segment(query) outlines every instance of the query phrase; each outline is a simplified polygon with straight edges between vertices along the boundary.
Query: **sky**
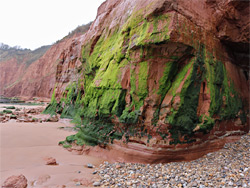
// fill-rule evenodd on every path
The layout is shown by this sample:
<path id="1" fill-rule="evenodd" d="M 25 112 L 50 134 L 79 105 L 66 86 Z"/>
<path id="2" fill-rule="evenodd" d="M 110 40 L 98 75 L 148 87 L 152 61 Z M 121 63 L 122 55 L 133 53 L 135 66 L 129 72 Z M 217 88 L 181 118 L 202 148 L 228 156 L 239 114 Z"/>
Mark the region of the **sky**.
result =
<path id="1" fill-rule="evenodd" d="M 96 18 L 98 8 L 104 0 L 0 0 L 0 42 L 8 45 L 12 47 L 15 46 L 19 46 L 22 48 L 27 48 L 33 50 L 44 45 L 49 45 L 61 39 L 78 26 L 84 24 L 88 23 Z"/>

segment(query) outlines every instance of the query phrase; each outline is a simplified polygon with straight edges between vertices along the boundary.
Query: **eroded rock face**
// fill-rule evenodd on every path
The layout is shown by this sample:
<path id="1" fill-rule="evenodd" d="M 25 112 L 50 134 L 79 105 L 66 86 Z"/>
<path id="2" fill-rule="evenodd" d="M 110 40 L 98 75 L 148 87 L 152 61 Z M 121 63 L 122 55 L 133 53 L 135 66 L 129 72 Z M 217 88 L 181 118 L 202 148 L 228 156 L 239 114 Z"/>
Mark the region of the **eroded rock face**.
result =
<path id="1" fill-rule="evenodd" d="M 53 92 L 55 81 L 57 60 L 60 54 L 66 46 L 71 44 L 72 38 L 56 44 L 49 49 L 41 58 L 29 65 L 26 65 L 25 60 L 22 62 L 18 62 L 15 58 L 1 62 L 0 67 L 1 75 L 4 77 L 1 80 L 1 87 L 3 88 L 1 94 L 7 97 L 11 97 L 16 96 L 27 98 L 27 99 L 35 97 L 50 98 Z M 5 75 L 9 75 L 10 80 L 6 80 Z M 17 67 L 14 70 L 13 67 Z"/>
<path id="2" fill-rule="evenodd" d="M 75 38 L 70 45 L 65 48 L 60 55 L 59 60 L 57 66 L 56 78 L 56 82 L 55 97 L 57 98 L 61 97 L 61 94 L 65 91 L 66 87 L 70 82 L 74 82 L 78 81 L 81 77 L 78 73 L 80 72 L 82 68 L 81 55 L 81 48 L 83 36 L 80 37 L 76 38 Z"/>
<path id="3" fill-rule="evenodd" d="M 25 100 L 28 100 L 33 98 L 37 98 L 44 101 L 47 99 L 51 98 L 55 86 L 56 80 L 57 70 L 57 66 L 61 61 L 61 53 L 66 49 L 70 47 L 75 40 L 77 38 L 84 33 L 89 29 L 90 23 L 78 27 L 68 35 L 61 40 L 56 42 L 54 45 L 42 47 L 33 51 L 27 50 L 4 50 L 0 51 L 0 91 L 0 95 L 8 97 L 19 97 Z M 15 53 L 11 52 L 14 51 Z"/>
<path id="4" fill-rule="evenodd" d="M 226 0 L 221 1 L 199 0 L 188 1 L 182 0 L 118 0 L 108 0 L 99 7 L 97 17 L 86 34 L 72 43 L 72 45 L 61 54 L 61 60 L 57 68 L 56 88 L 51 103 L 47 108 L 48 113 L 60 112 L 63 117 L 72 117 L 78 124 L 84 124 L 83 128 L 73 137 L 66 141 L 71 142 L 77 140 L 78 144 L 100 145 L 104 147 L 113 140 L 115 144 L 109 146 L 120 152 L 123 157 L 127 159 L 131 155 L 130 161 L 153 162 L 165 162 L 181 160 L 190 160 L 222 147 L 225 143 L 226 137 L 234 135 L 241 135 L 249 131 L 248 107 L 249 101 L 248 59 L 249 37 L 249 3 Z M 241 62 L 238 57 L 242 57 Z"/>

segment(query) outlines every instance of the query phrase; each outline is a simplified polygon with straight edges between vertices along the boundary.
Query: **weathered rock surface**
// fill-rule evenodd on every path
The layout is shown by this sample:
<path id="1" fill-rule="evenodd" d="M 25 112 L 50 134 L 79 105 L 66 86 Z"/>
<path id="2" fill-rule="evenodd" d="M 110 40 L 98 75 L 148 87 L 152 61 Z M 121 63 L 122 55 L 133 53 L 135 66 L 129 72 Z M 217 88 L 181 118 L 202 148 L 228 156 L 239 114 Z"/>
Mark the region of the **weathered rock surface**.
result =
<path id="1" fill-rule="evenodd" d="M 9 54 L 11 55 L 2 58 L 3 54 L 0 57 L 0 95 L 8 97 L 20 97 L 26 100 L 36 97 L 43 99 L 51 98 L 56 81 L 57 65 L 60 61 L 60 55 L 64 50 L 64 49 L 70 47 L 73 40 L 83 34 L 89 28 L 89 24 L 80 27 L 75 30 L 70 34 L 50 47 L 45 49 L 40 58 L 30 58 L 31 54 L 29 53 L 22 55 L 18 54 L 16 55 Z M 42 50 L 38 49 L 30 53 L 35 54 L 32 57 L 36 55 L 36 51 Z M 42 47 L 42 49 L 46 47 Z"/>
<path id="2" fill-rule="evenodd" d="M 25 176 L 24 175 L 20 175 L 18 176 L 12 176 L 6 179 L 2 186 L 4 188 L 26 188 L 28 184 L 27 185 L 27 180 Z"/>
<path id="3" fill-rule="evenodd" d="M 76 123 L 85 124 L 76 135 L 66 141 L 71 142 L 75 141 L 79 144 L 98 145 L 105 147 L 114 141 L 113 145 L 108 146 L 119 152 L 121 156 L 131 161 L 158 162 L 164 162 L 195 159 L 207 153 L 222 148 L 228 136 L 241 135 L 249 131 L 249 64 L 249 3 L 245 1 L 220 0 L 195 0 L 191 1 L 179 0 L 108 0 L 99 7 L 97 17 L 86 34 L 73 42 L 61 55 L 61 60 L 57 66 L 56 85 L 51 103 L 45 110 L 49 113 L 59 112 L 64 117 L 72 117 Z"/>
<path id="4" fill-rule="evenodd" d="M 65 47 L 65 46 L 70 45 L 72 38 L 56 44 L 49 49 L 41 58 L 29 65 L 26 65 L 25 61 L 23 62 L 18 62 L 15 58 L 1 62 L 0 66 L 1 76 L 2 78 L 0 79 L 2 88 L 1 94 L 8 97 L 18 96 L 24 98 L 42 97 L 49 98 L 51 97 L 55 83 L 56 67 L 59 56 L 62 51 Z M 10 80 L 6 80 L 6 75 L 12 79 Z M 13 71 L 15 66 L 17 71 Z"/>

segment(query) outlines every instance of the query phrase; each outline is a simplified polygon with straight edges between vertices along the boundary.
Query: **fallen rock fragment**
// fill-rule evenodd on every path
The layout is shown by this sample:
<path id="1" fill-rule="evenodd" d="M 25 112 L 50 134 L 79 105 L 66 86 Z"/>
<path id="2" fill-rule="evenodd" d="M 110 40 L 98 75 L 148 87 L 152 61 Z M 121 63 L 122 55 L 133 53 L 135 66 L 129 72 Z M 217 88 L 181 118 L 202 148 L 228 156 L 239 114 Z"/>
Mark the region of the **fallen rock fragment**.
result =
<path id="1" fill-rule="evenodd" d="M 45 158 L 46 164 L 47 165 L 58 165 L 55 158 L 49 157 L 50 158 Z"/>
<path id="2" fill-rule="evenodd" d="M 11 176 L 5 180 L 5 181 L 2 186 L 2 188 L 26 188 L 27 186 L 27 180 L 25 176 L 21 174 L 22 175 L 16 176 Z"/>

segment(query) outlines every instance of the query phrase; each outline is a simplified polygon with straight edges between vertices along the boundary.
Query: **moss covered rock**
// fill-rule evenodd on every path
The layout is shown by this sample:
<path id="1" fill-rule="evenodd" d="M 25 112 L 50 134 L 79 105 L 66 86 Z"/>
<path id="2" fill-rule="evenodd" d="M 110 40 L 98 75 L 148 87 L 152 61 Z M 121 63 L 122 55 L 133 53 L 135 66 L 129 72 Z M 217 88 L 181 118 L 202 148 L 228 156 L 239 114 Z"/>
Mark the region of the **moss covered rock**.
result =
<path id="1" fill-rule="evenodd" d="M 122 4 L 109 4 L 112 8 L 111 12 L 104 10 L 99 15 L 86 35 L 78 58 L 81 58 L 81 64 L 78 68 L 76 79 L 67 82 L 66 88 L 57 98 L 53 95 L 50 105 L 46 108 L 45 113 L 55 114 L 60 113 L 62 118 L 72 118 L 80 132 L 65 140 L 69 143 L 76 142 L 81 145 L 85 144 L 89 145 L 106 144 L 111 143 L 116 139 L 155 145 L 171 145 L 197 143 L 213 134 L 218 127 L 223 129 L 221 135 L 225 135 L 227 130 L 238 130 L 244 132 L 247 128 L 246 115 L 248 111 L 243 101 L 244 99 L 235 83 L 238 79 L 228 71 L 231 64 L 228 60 L 228 55 L 222 45 L 221 41 L 200 25 L 191 18 L 185 17 L 176 10 L 182 11 L 181 7 L 176 8 L 174 3 L 171 7 L 166 0 L 162 5 L 161 1 L 143 1 L 144 3 L 134 7 L 126 6 L 122 10 L 124 14 L 116 10 L 121 10 Z M 240 120 L 242 124 L 236 129 L 234 122 Z M 115 24 L 114 17 L 122 21 Z M 227 127 L 225 121 L 234 124 Z M 65 66 L 70 64 L 70 61 L 65 61 Z M 136 2 L 125 1 L 136 5 Z M 58 91 L 57 85 L 54 93 Z M 241 71 L 241 67 L 236 70 Z"/>

